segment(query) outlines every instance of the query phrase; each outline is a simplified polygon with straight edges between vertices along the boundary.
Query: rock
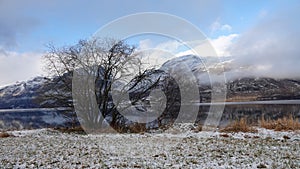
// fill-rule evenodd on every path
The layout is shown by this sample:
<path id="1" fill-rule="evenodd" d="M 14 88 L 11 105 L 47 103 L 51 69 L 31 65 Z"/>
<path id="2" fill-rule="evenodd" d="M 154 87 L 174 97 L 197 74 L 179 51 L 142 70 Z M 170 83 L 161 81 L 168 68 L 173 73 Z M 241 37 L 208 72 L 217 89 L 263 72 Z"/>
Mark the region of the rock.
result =
<path id="1" fill-rule="evenodd" d="M 266 168 L 268 167 L 264 164 L 260 163 L 257 167 L 258 168 Z"/>
<path id="2" fill-rule="evenodd" d="M 290 137 L 286 135 L 283 136 L 283 137 L 285 140 L 290 139 Z"/>

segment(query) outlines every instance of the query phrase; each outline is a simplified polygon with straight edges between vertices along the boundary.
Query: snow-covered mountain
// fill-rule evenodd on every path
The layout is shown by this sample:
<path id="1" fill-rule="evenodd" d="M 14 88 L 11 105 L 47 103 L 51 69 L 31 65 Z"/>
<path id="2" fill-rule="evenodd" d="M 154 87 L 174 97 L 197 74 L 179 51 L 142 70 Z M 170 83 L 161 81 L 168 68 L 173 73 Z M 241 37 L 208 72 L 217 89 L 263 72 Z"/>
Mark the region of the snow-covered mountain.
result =
<path id="1" fill-rule="evenodd" d="M 19 82 L 15 84 L 0 88 L 0 109 L 24 108 L 59 107 L 67 107 L 72 105 L 71 88 L 71 78 L 68 74 L 64 76 L 51 79 L 44 77 L 37 77 L 26 82 Z M 227 81 L 227 92 L 228 98 L 248 96 L 253 95 L 258 96 L 253 99 L 261 99 L 265 100 L 270 99 L 294 99 L 300 97 L 300 81 L 293 79 L 276 79 L 260 77 L 249 77 Z M 172 72 L 168 75 L 163 72 L 172 68 L 180 71 L 182 65 L 186 65 L 198 81 L 198 84 L 200 92 L 207 93 L 207 97 L 210 97 L 210 90 L 211 86 L 208 80 L 211 80 L 207 71 L 209 69 L 211 70 L 216 58 L 201 58 L 191 55 L 185 55 L 187 56 L 178 57 L 170 60 L 161 65 L 160 70 L 150 74 L 147 81 L 143 82 L 140 86 L 135 88 L 135 90 L 139 90 L 144 87 L 149 83 L 153 82 L 160 77 L 161 83 L 158 85 L 162 85 L 162 83 L 168 76 L 172 76 Z M 61 98 L 70 98 L 63 102 Z M 228 59 L 223 59 L 223 62 L 228 62 Z M 65 86 L 67 80 L 69 86 Z M 215 68 L 221 63 L 219 63 L 215 65 Z M 187 79 L 190 77 L 183 77 Z M 51 96 L 55 95 L 55 97 Z M 209 98 L 207 98 L 208 102 Z"/>
<path id="2" fill-rule="evenodd" d="M 0 130 L 15 129 L 26 129 L 39 128 L 50 127 L 71 126 L 75 121 L 71 118 L 75 118 L 74 114 L 71 110 L 63 108 L 66 104 L 62 103 L 55 97 L 49 97 L 49 94 L 54 94 L 59 90 L 65 89 L 62 84 L 58 82 L 62 81 L 58 78 L 51 79 L 44 77 L 37 77 L 32 79 L 25 82 L 18 82 L 15 84 L 4 87 L 0 89 Z"/>
<path id="3" fill-rule="evenodd" d="M 21 121 L 27 126 L 36 128 L 48 126 L 65 125 L 67 121 L 62 122 L 62 117 L 55 110 L 51 111 L 46 111 L 42 108 L 72 107 L 72 78 L 70 74 L 66 74 L 62 77 L 56 77 L 52 79 L 44 77 L 37 77 L 25 82 L 19 82 L 15 84 L 0 88 L 0 109 L 30 109 L 35 108 L 37 109 L 25 114 L 19 111 L 13 113 L 5 112 L 0 115 L 0 129 L 4 120 L 9 125 L 17 125 Z M 218 75 L 224 66 L 226 64 L 231 62 L 230 58 L 224 59 L 220 62 L 213 58 L 200 58 L 192 55 L 188 55 L 169 60 L 162 65 L 159 70 L 152 70 L 145 74 L 147 77 L 129 91 L 132 102 L 134 99 L 145 100 L 141 102 L 131 103 L 139 109 L 145 109 L 145 103 L 143 103 L 150 93 L 150 91 L 142 92 L 158 80 L 158 82 L 153 89 L 160 88 L 167 95 L 167 106 L 163 116 L 168 117 L 176 116 L 176 113 L 180 108 L 180 96 L 181 91 L 176 81 L 172 76 L 177 72 L 187 71 L 187 76 L 181 77 L 188 82 L 191 76 L 195 76 L 200 93 L 199 95 L 201 102 L 210 102 L 211 96 L 211 88 L 210 81 L 211 75 Z M 227 101 L 244 101 L 267 100 L 279 100 L 300 99 L 300 80 L 294 79 L 276 79 L 260 77 L 242 77 L 244 78 L 232 79 L 226 82 L 227 92 Z M 39 123 L 32 123 L 32 121 L 39 121 Z M 171 114 L 168 112 L 176 112 Z"/>
<path id="4" fill-rule="evenodd" d="M 243 97 L 247 100 L 283 100 L 296 99 L 300 99 L 300 80 L 288 79 L 283 79 L 263 78 L 259 78 L 255 77 L 257 78 L 242 78 L 230 81 L 227 84 L 227 96 L 228 100 L 233 99 L 233 101 L 238 100 L 238 97 L 242 98 Z"/>
<path id="5" fill-rule="evenodd" d="M 0 109 L 23 108 L 34 108 L 41 107 L 34 101 L 38 94 L 39 95 L 41 90 L 46 82 L 50 80 L 50 79 L 43 77 L 37 77 L 33 79 L 25 82 L 18 82 L 15 84 L 1 88 L 0 91 Z"/>
<path id="6" fill-rule="evenodd" d="M 211 92 L 211 83 L 219 83 L 217 76 L 219 76 L 221 80 L 226 80 L 227 92 L 227 101 L 243 101 L 266 100 L 277 100 L 284 99 L 282 100 L 293 99 L 300 99 L 300 79 L 277 79 L 265 77 L 247 77 L 233 78 L 231 76 L 226 79 L 228 73 L 233 71 L 232 65 L 233 57 L 222 57 L 221 59 L 214 57 L 209 57 L 201 58 L 191 55 L 184 56 L 172 59 L 163 64 L 161 68 L 163 70 L 170 69 L 171 67 L 177 69 L 177 71 L 181 71 L 181 66 L 185 65 L 190 69 L 186 71 L 191 71 L 190 75 L 193 75 L 197 78 L 198 86 L 204 102 L 210 102 Z M 188 80 L 189 80 L 189 77 L 183 77 Z M 224 74 L 226 78 L 222 78 Z"/>

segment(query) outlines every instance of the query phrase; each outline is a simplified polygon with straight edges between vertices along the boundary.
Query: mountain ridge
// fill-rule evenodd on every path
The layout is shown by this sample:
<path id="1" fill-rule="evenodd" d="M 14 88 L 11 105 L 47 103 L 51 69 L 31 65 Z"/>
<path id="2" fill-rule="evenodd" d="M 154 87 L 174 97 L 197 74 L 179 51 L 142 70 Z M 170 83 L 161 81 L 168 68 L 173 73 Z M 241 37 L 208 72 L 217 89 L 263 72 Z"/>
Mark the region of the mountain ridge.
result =
<path id="1" fill-rule="evenodd" d="M 70 99 L 65 102 L 67 103 L 60 103 L 59 99 L 52 98 L 47 100 L 46 97 L 41 100 L 41 96 L 50 93 L 65 93 L 61 90 L 68 91 L 63 84 L 62 80 L 68 80 L 71 88 L 71 78 L 68 74 L 61 77 L 55 77 L 51 79 L 46 77 L 37 77 L 30 80 L 10 85 L 0 88 L 0 109 L 34 108 L 49 107 L 61 107 L 70 106 L 72 101 Z M 296 79 L 278 79 L 266 77 L 242 77 L 226 82 L 227 96 L 226 101 L 250 101 L 261 100 L 300 99 L 300 80 Z M 163 70 L 171 66 L 177 67 L 184 62 L 191 70 L 198 81 L 198 85 L 201 97 L 203 102 L 210 102 L 211 88 L 210 84 L 203 83 L 203 77 L 208 78 L 209 81 L 209 76 L 206 71 L 204 66 L 202 65 L 204 61 L 198 57 L 190 55 L 180 57 L 169 60 L 162 65 L 161 69 Z M 71 98 L 71 92 L 65 92 L 67 98 Z M 156 78 L 160 76 L 155 76 Z"/>

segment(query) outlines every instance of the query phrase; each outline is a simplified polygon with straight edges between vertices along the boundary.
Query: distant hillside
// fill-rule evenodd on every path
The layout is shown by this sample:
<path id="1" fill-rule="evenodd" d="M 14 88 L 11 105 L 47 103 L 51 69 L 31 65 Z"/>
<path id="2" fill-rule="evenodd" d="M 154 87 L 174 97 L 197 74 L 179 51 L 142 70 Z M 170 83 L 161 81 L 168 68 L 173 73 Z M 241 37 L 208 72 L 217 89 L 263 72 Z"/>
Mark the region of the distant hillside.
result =
<path id="1" fill-rule="evenodd" d="M 296 99 L 300 99 L 300 80 L 287 79 L 283 79 L 261 78 L 244 78 L 232 81 L 231 81 L 227 83 L 227 96 L 228 100 L 226 101 L 257 100 L 283 100 Z"/>
<path id="2" fill-rule="evenodd" d="M 72 84 L 70 75 L 66 74 L 65 76 L 52 79 L 44 77 L 37 77 L 26 82 L 19 82 L 13 85 L 7 86 L 0 89 L 0 109 L 27 108 L 56 107 L 68 107 L 72 106 L 71 84 Z M 266 78 L 260 77 L 262 78 L 244 78 L 233 80 L 227 82 L 227 101 L 246 101 L 261 100 L 300 99 L 300 80 L 290 79 L 278 79 Z M 184 62 L 192 71 L 198 81 L 198 85 L 202 102 L 210 102 L 211 92 L 211 87 L 208 82 L 203 83 L 203 78 L 208 76 L 203 65 L 204 61 L 197 57 L 190 55 L 177 58 L 168 61 L 162 65 L 161 69 L 163 70 L 172 66 L 178 67 Z M 148 82 L 140 83 L 144 85 L 148 85 L 156 79 L 161 77 L 159 85 L 162 86 L 167 85 L 163 83 L 168 76 L 162 71 L 156 71 L 147 78 Z M 139 88 L 135 88 L 136 91 L 132 90 L 133 95 L 138 93 Z M 172 87 L 172 83 L 168 83 L 168 91 Z M 178 87 L 176 83 L 173 87 Z M 64 85 L 68 83 L 68 87 Z M 188 79 L 190 77 L 184 77 Z M 139 87 L 143 89 L 143 86 Z"/>
<path id="3" fill-rule="evenodd" d="M 46 82 L 51 80 L 50 79 L 42 77 L 37 77 L 33 79 L 26 82 L 19 82 L 13 85 L 7 86 L 0 89 L 0 108 L 2 109 L 23 108 L 36 108 L 40 107 L 40 105 L 34 101 L 37 96 L 41 94 L 41 90 Z"/>

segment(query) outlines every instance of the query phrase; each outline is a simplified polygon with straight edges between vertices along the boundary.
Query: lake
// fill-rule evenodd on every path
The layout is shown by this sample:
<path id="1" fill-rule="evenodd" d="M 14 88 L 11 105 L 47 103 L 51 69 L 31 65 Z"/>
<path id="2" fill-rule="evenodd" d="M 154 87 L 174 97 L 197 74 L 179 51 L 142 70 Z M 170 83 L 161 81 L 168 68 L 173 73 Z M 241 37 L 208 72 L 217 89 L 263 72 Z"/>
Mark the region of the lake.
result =
<path id="1" fill-rule="evenodd" d="M 226 102 L 222 117 L 220 122 L 220 126 L 223 127 L 236 120 L 242 118 L 246 118 L 249 122 L 253 123 L 257 123 L 263 117 L 266 119 L 276 119 L 284 117 L 291 115 L 296 118 L 300 119 L 300 100 L 277 100 L 273 101 L 264 101 L 242 102 Z M 210 103 L 206 104 L 200 103 L 202 104 L 198 104 L 200 108 L 198 116 L 197 122 L 203 124 L 206 118 L 211 104 Z M 212 103 L 215 104 L 225 104 L 223 103 Z"/>
<path id="2" fill-rule="evenodd" d="M 266 119 L 276 119 L 281 118 L 285 116 L 291 115 L 299 119 L 300 119 L 300 100 L 278 100 L 274 101 L 265 101 L 243 102 L 210 103 L 201 103 L 190 105 L 181 105 L 184 106 L 199 106 L 199 111 L 196 122 L 202 124 L 203 124 L 208 115 L 209 109 L 211 105 L 225 104 L 225 106 L 220 123 L 221 127 L 225 126 L 237 119 L 244 117 L 250 122 L 256 123 L 263 117 Z M 69 110 L 65 108 L 42 108 L 40 109 L 4 109 L 0 110 L 0 129 L 31 129 L 35 128 L 56 127 L 69 126 L 72 122 L 72 118 L 68 115 L 67 117 L 66 115 Z"/>
<path id="3" fill-rule="evenodd" d="M 34 129 L 50 127 L 64 127 L 69 125 L 72 121 L 72 119 L 70 118 L 72 114 L 68 114 L 69 110 L 70 109 L 62 108 L 35 108 L 31 109 L 0 109 L 0 130 L 23 129 Z"/>

